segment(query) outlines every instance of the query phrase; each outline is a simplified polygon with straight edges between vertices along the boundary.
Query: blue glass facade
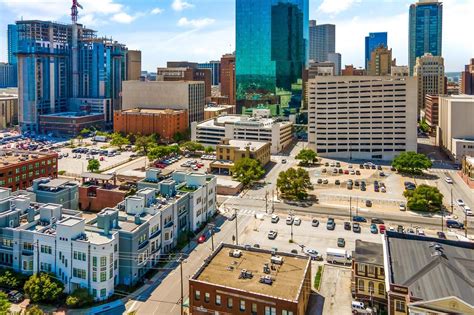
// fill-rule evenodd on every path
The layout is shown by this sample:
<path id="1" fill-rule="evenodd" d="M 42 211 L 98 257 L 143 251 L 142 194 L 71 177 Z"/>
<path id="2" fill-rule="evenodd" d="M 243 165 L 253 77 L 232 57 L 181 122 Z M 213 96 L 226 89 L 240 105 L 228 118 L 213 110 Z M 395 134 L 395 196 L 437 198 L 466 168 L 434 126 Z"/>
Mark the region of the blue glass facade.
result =
<path id="1" fill-rule="evenodd" d="M 8 43 L 8 63 L 11 64 L 17 64 L 17 59 L 15 55 L 17 51 L 18 43 L 18 37 L 17 26 L 14 24 L 9 24 L 8 27 L 7 31 Z"/>
<path id="2" fill-rule="evenodd" d="M 388 48 L 387 37 L 387 32 L 375 32 L 373 33 L 369 33 L 369 35 L 365 37 L 365 69 L 367 70 L 371 55 L 371 52 L 376 48 L 382 45 L 383 47 Z"/>
<path id="3" fill-rule="evenodd" d="M 211 61 L 207 63 L 202 63 L 198 64 L 198 68 L 201 69 L 210 69 L 211 71 L 211 83 L 214 87 L 220 84 L 220 72 L 221 66 L 220 61 Z"/>
<path id="4" fill-rule="evenodd" d="M 292 85 L 298 85 L 298 80 L 302 80 L 302 72 L 307 63 L 309 46 L 309 35 L 308 0 L 236 0 L 236 70 L 237 100 L 256 100 L 279 94 L 285 94 L 292 91 Z"/>
<path id="5" fill-rule="evenodd" d="M 442 15 L 443 9 L 442 4 L 436 0 L 429 2 L 419 2 L 411 5 L 409 15 L 409 65 L 410 75 L 413 75 L 413 68 L 416 63 L 416 58 L 421 56 L 426 53 L 430 53 L 434 56 L 442 56 Z"/>

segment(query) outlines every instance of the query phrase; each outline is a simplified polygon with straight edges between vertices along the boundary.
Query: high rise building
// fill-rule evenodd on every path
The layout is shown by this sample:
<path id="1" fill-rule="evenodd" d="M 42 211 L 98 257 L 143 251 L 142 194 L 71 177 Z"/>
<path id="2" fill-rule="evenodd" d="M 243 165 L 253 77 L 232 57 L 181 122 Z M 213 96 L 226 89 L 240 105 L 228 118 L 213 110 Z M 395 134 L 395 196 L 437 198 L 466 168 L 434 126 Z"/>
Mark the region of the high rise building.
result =
<path id="1" fill-rule="evenodd" d="M 322 24 L 322 25 L 316 25 L 316 62 L 323 62 L 328 61 L 328 57 L 329 53 L 335 53 L 336 33 L 336 26 L 332 24 Z"/>
<path id="2" fill-rule="evenodd" d="M 140 80 L 141 74 L 141 55 L 142 55 L 140 50 L 128 50 L 126 53 L 126 80 Z"/>
<path id="3" fill-rule="evenodd" d="M 372 33 L 369 33 L 369 35 L 365 37 L 365 69 L 368 70 L 370 59 L 371 61 L 371 54 L 374 49 L 381 46 L 388 48 L 387 39 L 387 32 L 376 32 Z"/>
<path id="4" fill-rule="evenodd" d="M 254 1 L 250 0 L 237 0 L 236 5 L 236 70 L 237 92 L 237 103 L 242 103 L 248 100 L 269 99 L 278 94 L 291 94 L 293 86 L 302 80 L 302 72 L 307 63 L 309 29 L 308 25 L 309 5 L 308 0 L 283 0 L 279 1 L 269 0 Z M 293 94 L 295 107 L 299 107 L 301 103 L 301 88 Z"/>
<path id="5" fill-rule="evenodd" d="M 220 74 L 221 62 L 219 61 L 210 61 L 206 63 L 202 63 L 198 64 L 198 68 L 201 69 L 210 69 L 211 71 L 211 83 L 214 87 L 215 86 L 219 85 L 221 80 L 220 78 Z"/>
<path id="6" fill-rule="evenodd" d="M 98 38 L 95 31 L 84 27 L 80 24 L 63 24 L 46 21 L 32 20 L 30 21 L 17 21 L 18 39 L 18 53 L 19 119 L 21 128 L 25 131 L 41 132 L 39 122 L 42 118 L 50 120 L 48 115 L 61 116 L 65 123 L 74 124 L 77 118 L 85 119 L 89 116 L 94 117 L 101 116 L 104 127 L 113 125 L 113 110 L 120 109 L 120 97 L 123 74 L 123 68 L 126 46 L 107 38 Z"/>
<path id="7" fill-rule="evenodd" d="M 314 61 L 316 61 L 317 57 L 316 56 L 316 47 L 317 43 L 316 28 L 316 20 L 310 20 L 309 23 L 309 60 Z"/>
<path id="8" fill-rule="evenodd" d="M 437 0 L 419 0 L 418 2 L 410 5 L 409 16 L 409 65 L 410 75 L 413 75 L 416 62 L 416 58 L 422 56 L 426 53 L 430 53 L 434 56 L 442 56 L 442 16 L 443 8 L 442 3 Z"/>
<path id="9" fill-rule="evenodd" d="M 442 95 L 446 93 L 446 83 L 443 57 L 438 56 L 434 56 L 428 53 L 427 53 L 422 56 L 417 58 L 415 67 L 414 68 L 414 75 L 417 79 L 418 83 L 418 106 L 419 110 L 425 109 L 425 97 L 427 93 L 433 96 L 438 95 Z"/>
<path id="10" fill-rule="evenodd" d="M 333 63 L 335 67 L 334 70 L 335 70 L 334 73 L 336 75 L 340 75 L 341 73 L 341 54 L 339 53 L 329 53 L 328 56 L 327 61 Z"/>
<path id="11" fill-rule="evenodd" d="M 235 54 L 227 54 L 222 56 L 220 64 L 220 78 L 221 82 L 220 87 L 220 91 L 222 96 L 227 96 L 229 100 L 229 104 L 234 105 L 236 104 L 236 94 L 235 71 Z"/>
<path id="12" fill-rule="evenodd" d="M 210 99 L 212 90 L 212 78 L 211 69 L 198 69 L 196 63 L 180 62 L 167 62 L 167 68 L 157 68 L 157 81 L 202 81 L 205 86 L 205 97 Z"/>
<path id="13" fill-rule="evenodd" d="M 465 66 L 465 71 L 461 72 L 460 92 L 461 94 L 474 95 L 474 58 L 472 58 L 469 64 Z"/>
<path id="14" fill-rule="evenodd" d="M 15 24 L 9 24 L 8 27 L 7 31 L 8 43 L 8 63 L 11 64 L 17 64 L 17 58 L 15 55 L 16 51 L 17 53 L 18 45 L 18 38 L 17 25 Z"/>
<path id="15" fill-rule="evenodd" d="M 16 64 L 2 63 L 0 63 L 0 88 L 18 87 L 17 86 L 17 68 Z"/>
<path id="16" fill-rule="evenodd" d="M 391 74 L 391 68 L 393 64 L 392 57 L 392 49 L 388 49 L 388 48 L 381 45 L 380 46 L 372 50 L 370 59 L 369 60 L 368 67 L 367 71 L 368 75 L 377 76 L 383 76 Z"/>

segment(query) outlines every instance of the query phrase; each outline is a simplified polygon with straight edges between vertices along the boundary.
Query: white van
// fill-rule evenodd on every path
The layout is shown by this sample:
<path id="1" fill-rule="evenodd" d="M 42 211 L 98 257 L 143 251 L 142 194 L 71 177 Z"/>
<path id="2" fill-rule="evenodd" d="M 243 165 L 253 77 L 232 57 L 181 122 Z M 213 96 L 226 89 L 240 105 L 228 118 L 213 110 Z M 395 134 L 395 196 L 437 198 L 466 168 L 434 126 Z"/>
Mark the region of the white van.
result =
<path id="1" fill-rule="evenodd" d="M 343 249 L 327 248 L 326 255 L 326 261 L 330 263 L 334 263 L 349 264 L 351 263 L 352 259 L 350 252 Z"/>
<path id="2" fill-rule="evenodd" d="M 352 301 L 352 310 L 355 311 L 361 312 L 365 311 L 365 306 L 363 302 L 357 301 Z"/>

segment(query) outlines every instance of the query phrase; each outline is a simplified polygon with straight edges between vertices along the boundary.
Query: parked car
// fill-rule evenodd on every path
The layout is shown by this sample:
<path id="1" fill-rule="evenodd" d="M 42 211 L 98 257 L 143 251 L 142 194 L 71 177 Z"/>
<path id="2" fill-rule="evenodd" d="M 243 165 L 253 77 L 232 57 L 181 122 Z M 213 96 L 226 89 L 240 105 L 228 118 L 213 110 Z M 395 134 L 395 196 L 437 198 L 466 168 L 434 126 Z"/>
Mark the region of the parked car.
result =
<path id="1" fill-rule="evenodd" d="M 207 235 L 203 234 L 198 238 L 198 243 L 204 243 L 206 240 L 206 236 Z"/>
<path id="2" fill-rule="evenodd" d="M 399 208 L 400 211 L 406 211 L 406 207 L 405 203 L 400 203 Z"/>
<path id="3" fill-rule="evenodd" d="M 328 218 L 327 225 L 327 229 L 330 230 L 334 230 L 336 225 L 336 224 L 333 218 Z"/>
<path id="4" fill-rule="evenodd" d="M 397 230 L 398 233 L 403 233 L 404 232 L 404 228 L 403 225 L 398 225 Z"/>
<path id="5" fill-rule="evenodd" d="M 453 184 L 453 180 L 449 177 L 446 177 L 445 180 L 448 184 Z"/>
<path id="6" fill-rule="evenodd" d="M 443 239 L 447 239 L 446 236 L 447 235 L 443 232 L 439 231 L 437 233 L 438 238 Z"/>
<path id="7" fill-rule="evenodd" d="M 301 225 L 301 219 L 299 217 L 295 217 L 294 220 L 294 224 L 297 226 Z"/>
<path id="8" fill-rule="evenodd" d="M 370 231 L 372 234 L 376 234 L 378 233 L 378 229 L 376 224 L 371 224 L 370 227 Z"/>
<path id="9" fill-rule="evenodd" d="M 271 222 L 274 223 L 278 223 L 279 219 L 279 216 L 275 214 L 273 214 L 271 218 Z"/>
<path id="10" fill-rule="evenodd" d="M 367 222 L 367 219 L 361 216 L 353 216 L 353 221 L 356 222 Z"/>
<path id="11" fill-rule="evenodd" d="M 323 179 L 323 184 L 328 184 L 329 183 L 328 179 Z"/>
<path id="12" fill-rule="evenodd" d="M 355 173 L 355 175 L 361 175 L 361 172 L 358 170 L 356 170 Z"/>
<path id="13" fill-rule="evenodd" d="M 314 249 L 306 248 L 303 251 L 305 254 L 311 258 L 311 260 L 322 261 L 323 259 L 322 255 L 315 250 Z"/>
<path id="14" fill-rule="evenodd" d="M 360 233 L 361 232 L 361 228 L 359 223 L 355 222 L 354 222 L 352 226 L 352 228 L 353 232 L 358 233 Z"/>
<path id="15" fill-rule="evenodd" d="M 322 184 L 323 180 L 320 178 L 318 178 L 317 183 L 318 184 Z"/>
<path id="16" fill-rule="evenodd" d="M 347 221 L 345 222 L 344 223 L 344 229 L 347 230 L 351 230 L 351 223 Z"/>
<path id="17" fill-rule="evenodd" d="M 16 290 L 13 290 L 9 292 L 7 296 L 9 301 L 16 304 L 22 302 L 24 299 L 24 295 L 20 292 Z"/>
<path id="18" fill-rule="evenodd" d="M 371 223 L 378 224 L 384 224 L 384 220 L 377 218 L 372 218 L 371 221 Z"/>
<path id="19" fill-rule="evenodd" d="M 293 216 L 288 216 L 286 219 L 286 224 L 288 225 L 292 225 L 294 221 L 294 220 Z"/>
<path id="20" fill-rule="evenodd" d="M 379 224 L 379 230 L 380 234 L 384 234 L 386 229 L 385 225 L 381 224 L 380 226 Z"/>
<path id="21" fill-rule="evenodd" d="M 455 220 L 447 220 L 446 222 L 446 226 L 449 228 L 463 229 L 464 228 L 464 224 Z"/>
<path id="22" fill-rule="evenodd" d="M 463 208 L 464 211 L 467 216 L 472 216 L 474 215 L 473 212 L 469 206 L 465 205 Z"/>
<path id="23" fill-rule="evenodd" d="M 276 239 L 278 233 L 276 232 L 278 231 L 274 231 L 272 230 L 268 232 L 268 238 L 272 240 Z"/>
<path id="24" fill-rule="evenodd" d="M 367 208 L 368 207 L 372 207 L 372 201 L 370 200 L 366 200 L 365 204 Z"/>
<path id="25" fill-rule="evenodd" d="M 335 180 L 335 185 L 340 185 L 340 180 Z"/>
<path id="26" fill-rule="evenodd" d="M 337 246 L 340 247 L 345 247 L 345 239 L 343 238 L 338 238 L 337 241 Z"/>
<path id="27" fill-rule="evenodd" d="M 462 207 L 466 205 L 465 204 L 463 200 L 461 199 L 457 199 L 456 202 L 458 205 L 458 206 Z"/>
<path id="28" fill-rule="evenodd" d="M 314 218 L 312 220 L 312 226 L 314 227 L 318 227 L 319 225 L 319 220 Z"/>

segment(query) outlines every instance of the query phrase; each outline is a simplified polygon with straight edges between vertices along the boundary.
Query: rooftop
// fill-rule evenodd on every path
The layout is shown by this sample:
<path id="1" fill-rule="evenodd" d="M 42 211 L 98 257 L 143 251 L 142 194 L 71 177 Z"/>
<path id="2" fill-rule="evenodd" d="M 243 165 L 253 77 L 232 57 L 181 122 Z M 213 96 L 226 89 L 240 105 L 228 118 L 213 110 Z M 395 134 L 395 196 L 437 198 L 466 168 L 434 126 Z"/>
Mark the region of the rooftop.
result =
<path id="1" fill-rule="evenodd" d="M 169 114 L 167 115 L 173 114 L 177 114 L 186 113 L 186 110 L 163 109 L 154 109 L 140 108 L 136 108 L 134 109 L 130 109 L 122 111 L 122 113 L 127 113 L 125 114 L 132 113 L 152 114 Z"/>
<path id="2" fill-rule="evenodd" d="M 252 248 L 246 251 L 243 247 L 225 244 L 221 244 L 218 249 L 214 252 L 209 261 L 202 266 L 192 278 L 193 280 L 249 292 L 256 294 L 270 296 L 274 298 L 283 299 L 293 301 L 297 300 L 305 280 L 305 276 L 311 265 L 310 261 L 307 257 L 284 253 L 276 253 L 283 258 L 283 263 L 279 265 L 271 263 L 272 251 Z M 273 281 L 272 285 L 260 283 L 260 277 L 269 275 L 263 272 L 263 270 L 265 264 L 274 269 L 270 271 L 270 275 Z M 252 272 L 253 278 L 238 279 L 243 269 Z M 229 252 L 235 249 L 239 249 L 242 253 L 240 258 L 230 256 Z"/>
<path id="3" fill-rule="evenodd" d="M 40 116 L 49 117 L 57 117 L 74 118 L 78 117 L 97 116 L 103 116 L 103 114 L 101 113 L 96 113 L 92 112 L 88 113 L 84 112 L 58 112 L 60 113 L 44 114 Z"/>
<path id="4" fill-rule="evenodd" d="M 353 257 L 356 262 L 360 263 L 373 264 L 382 266 L 384 261 L 383 256 L 383 248 L 382 244 L 364 241 L 357 239 L 356 242 L 355 250 L 353 253 Z"/>
<path id="5" fill-rule="evenodd" d="M 69 180 L 65 179 L 53 179 L 46 182 L 41 183 L 38 185 L 42 188 L 52 189 L 56 189 L 61 187 L 69 183 L 74 183 Z"/>
<path id="6" fill-rule="evenodd" d="M 251 151 L 255 151 L 259 150 L 268 145 L 268 142 L 259 141 L 255 141 L 235 140 L 229 140 L 229 144 L 218 144 L 218 147 L 235 147 L 239 149 L 240 150 L 246 150 L 247 147 L 249 147 Z"/>
<path id="7" fill-rule="evenodd" d="M 283 123 L 290 124 L 290 122 L 283 122 L 276 120 L 278 119 L 270 118 L 251 117 L 247 115 L 221 115 L 223 116 L 216 117 L 202 122 L 197 125 L 200 127 L 205 127 L 224 128 L 226 124 L 237 124 L 235 125 L 244 124 L 249 124 L 257 126 L 260 128 L 271 128 L 272 125 L 276 123 Z"/>
<path id="8" fill-rule="evenodd" d="M 207 111 L 211 112 L 214 111 L 219 111 L 227 109 L 230 109 L 234 107 L 233 105 L 210 105 L 206 106 L 204 110 Z"/>
<path id="9" fill-rule="evenodd" d="M 81 174 L 82 179 L 83 178 L 95 179 L 100 180 L 111 180 L 113 179 L 115 175 L 113 174 L 103 174 L 97 173 L 85 172 Z"/>
<path id="10" fill-rule="evenodd" d="M 9 164 L 13 164 L 20 163 L 33 160 L 47 156 L 53 157 L 58 155 L 54 152 L 36 152 L 32 153 L 28 151 L 5 150 L 0 150 L 0 166 L 6 166 Z"/>
<path id="11" fill-rule="evenodd" d="M 474 243 L 455 241 L 442 240 L 435 238 L 407 235 L 392 232 L 388 232 L 385 239 L 388 252 L 389 275 L 391 283 L 407 287 L 411 296 L 425 300 L 434 300 L 450 296 L 454 296 L 474 306 Z"/>

